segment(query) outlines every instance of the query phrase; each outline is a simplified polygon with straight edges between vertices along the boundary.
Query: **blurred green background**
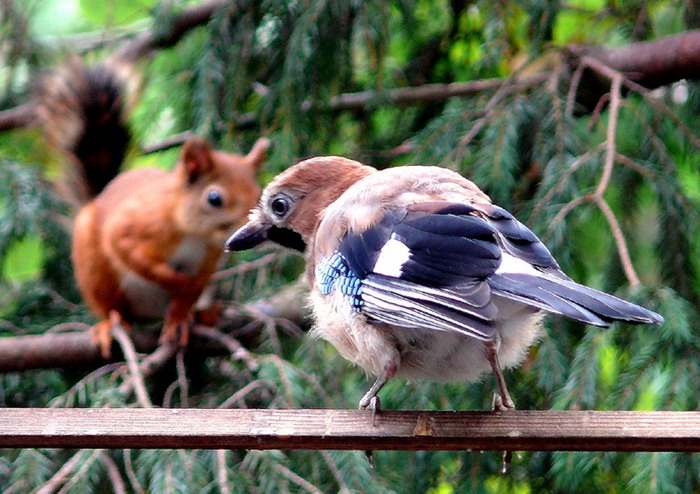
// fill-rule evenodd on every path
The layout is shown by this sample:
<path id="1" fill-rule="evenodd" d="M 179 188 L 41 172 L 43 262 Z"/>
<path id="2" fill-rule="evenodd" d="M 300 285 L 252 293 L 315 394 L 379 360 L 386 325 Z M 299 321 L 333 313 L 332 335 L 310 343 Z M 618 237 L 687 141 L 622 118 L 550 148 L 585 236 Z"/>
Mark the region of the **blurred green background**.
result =
<path id="1" fill-rule="evenodd" d="M 552 317 L 546 319 L 547 336 L 536 346 L 522 368 L 505 374 L 516 403 L 522 409 L 697 410 L 700 385 L 698 242 L 700 188 L 698 119 L 700 85 L 684 80 L 646 95 L 624 92 L 615 129 L 616 162 L 604 197 L 620 224 L 640 286 L 630 287 L 609 222 L 593 202 L 566 206 L 597 189 L 603 170 L 610 105 L 568 111 L 571 72 L 561 53 L 572 43 L 614 47 L 682 32 L 699 24 L 696 2 L 628 0 L 401 0 L 361 2 L 356 0 L 238 1 L 142 65 L 143 88 L 129 120 L 136 140 L 127 165 L 171 168 L 180 150 L 143 154 L 139 149 L 186 130 L 208 137 L 218 148 L 245 153 L 261 134 L 272 139 L 271 153 L 260 175 L 263 183 L 302 157 L 338 153 L 381 168 L 409 163 L 439 164 L 460 171 L 539 234 L 573 279 L 619 295 L 658 311 L 667 319 L 663 327 L 617 326 L 605 331 Z M 361 452 L 120 451 L 0 450 L 0 487 L 10 492 L 29 492 L 45 484 L 73 454 L 81 455 L 77 471 L 61 492 L 115 491 L 112 464 L 130 492 L 420 492 L 439 494 L 458 492 L 510 493 L 553 492 L 699 492 L 700 456 L 664 453 L 516 453 L 510 473 L 501 476 L 498 452 L 375 452 L 377 467 L 372 470 Z M 69 235 L 60 216 L 68 213 L 47 184 L 59 175 L 56 153 L 46 146 L 39 130 L 21 128 L 0 133 L 0 337 L 41 333 L 64 322 L 95 323 L 73 285 L 69 255 Z M 176 379 L 174 367 L 147 381 L 157 405 L 217 407 L 252 381 L 260 385 L 235 406 L 262 407 L 354 407 L 370 381 L 326 344 L 309 340 L 282 325 L 268 324 L 252 348 L 260 368 L 250 372 L 241 361 L 220 356 L 186 361 L 189 395 L 167 391 Z M 145 29 L 160 30 L 193 1 L 17 0 L 3 2 L 0 12 L 0 111 L 28 102 L 35 78 L 73 53 L 95 63 Z M 120 374 L 109 367 L 101 369 L 10 372 L 0 375 L 0 406 L 133 406 L 136 399 L 119 393 Z M 461 410 L 489 408 L 494 385 L 489 377 L 479 384 L 389 383 L 381 394 L 383 407 L 394 409 Z M 241 302 L 269 296 L 299 277 L 304 263 L 292 254 L 282 254 L 259 269 L 249 269 L 219 285 L 221 296 Z M 525 79 L 544 74 L 538 83 L 509 88 L 501 84 L 468 96 L 401 106 L 389 102 L 384 91 L 395 88 L 506 77 L 516 74 Z M 335 95 L 369 90 L 376 91 L 361 108 L 336 112 L 331 103 Z M 252 262 L 266 253 L 245 253 L 238 262 Z"/>

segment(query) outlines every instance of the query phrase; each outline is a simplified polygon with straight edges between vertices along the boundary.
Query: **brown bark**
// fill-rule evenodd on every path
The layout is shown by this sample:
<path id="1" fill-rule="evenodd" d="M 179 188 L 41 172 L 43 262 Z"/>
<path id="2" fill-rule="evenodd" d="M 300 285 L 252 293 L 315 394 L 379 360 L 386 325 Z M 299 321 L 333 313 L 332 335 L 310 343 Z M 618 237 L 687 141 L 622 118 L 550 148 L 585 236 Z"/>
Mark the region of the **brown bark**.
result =
<path id="1" fill-rule="evenodd" d="M 700 80 L 700 30 L 691 30 L 679 34 L 650 41 L 633 43 L 613 48 L 577 46 L 569 46 L 568 51 L 573 58 L 568 61 L 575 69 L 581 59 L 586 56 L 594 58 L 611 68 L 620 72 L 626 77 L 649 89 L 655 88 L 684 79 Z"/>
<path id="2" fill-rule="evenodd" d="M 700 452 L 700 411 L 637 412 L 633 411 L 543 411 L 514 410 L 506 412 L 480 411 L 431 411 L 383 410 L 375 415 L 369 410 L 319 409 L 288 409 L 96 408 L 0 408 L 0 448 L 72 448 L 159 449 L 176 448 L 199 449 L 301 449 L 375 450 L 616 451 L 665 451 Z"/>
<path id="3" fill-rule="evenodd" d="M 168 30 L 163 30 L 161 25 L 158 29 L 145 31 L 129 42 L 125 44 L 116 52 L 114 56 L 128 62 L 134 62 L 151 54 L 156 50 L 170 47 L 177 43 L 185 34 L 193 28 L 209 22 L 216 12 L 226 7 L 233 10 L 237 9 L 237 2 L 229 0 L 209 0 L 193 6 L 172 17 Z"/>
<path id="4" fill-rule="evenodd" d="M 28 103 L 20 106 L 3 111 L 0 112 L 0 131 L 5 131 L 14 129 L 27 127 L 31 125 L 34 117 L 34 104 Z"/>
<path id="5" fill-rule="evenodd" d="M 48 333 L 40 335 L 0 338 L 0 372 L 19 371 L 34 369 L 65 368 L 85 368 L 103 365 L 108 362 L 123 360 L 117 345 L 113 345 L 112 357 L 109 361 L 101 357 L 99 347 L 93 342 L 89 331 L 65 333 Z M 267 318 L 288 320 L 303 328 L 309 326 L 309 315 L 305 295 L 305 289 L 298 284 L 294 284 L 271 297 L 246 304 L 239 310 L 226 311 L 219 326 L 226 331 L 232 331 L 257 319 Z M 133 331 L 131 335 L 136 349 L 139 353 L 152 353 L 158 346 L 158 327 L 151 331 Z M 211 339 L 199 338 L 195 333 L 187 350 L 208 355 L 221 355 L 231 352 L 225 345 L 213 343 Z M 247 340 L 257 335 L 254 332 L 246 335 Z"/>
<path id="6" fill-rule="evenodd" d="M 633 43 L 613 48 L 594 46 L 569 46 L 565 52 L 568 64 L 572 72 L 582 69 L 581 65 L 588 57 L 620 73 L 626 78 L 647 89 L 653 89 L 685 79 L 700 80 L 700 30 L 691 30 L 679 34 L 650 41 Z M 583 68 L 583 74 L 577 85 L 576 102 L 587 112 L 593 111 L 602 96 L 610 92 L 610 78 L 590 68 Z"/>
<path id="7" fill-rule="evenodd" d="M 235 1 L 227 0 L 210 0 L 190 7 L 172 17 L 168 29 L 163 29 L 161 25 L 156 29 L 144 31 L 132 39 L 126 42 L 113 54 L 113 58 L 127 64 L 131 64 L 152 54 L 157 50 L 173 46 L 186 34 L 192 29 L 210 21 L 216 12 L 223 8 L 236 9 L 237 5 Z M 0 112 L 0 131 L 4 131 L 31 126 L 34 121 L 34 106 L 30 102 L 20 106 Z"/>

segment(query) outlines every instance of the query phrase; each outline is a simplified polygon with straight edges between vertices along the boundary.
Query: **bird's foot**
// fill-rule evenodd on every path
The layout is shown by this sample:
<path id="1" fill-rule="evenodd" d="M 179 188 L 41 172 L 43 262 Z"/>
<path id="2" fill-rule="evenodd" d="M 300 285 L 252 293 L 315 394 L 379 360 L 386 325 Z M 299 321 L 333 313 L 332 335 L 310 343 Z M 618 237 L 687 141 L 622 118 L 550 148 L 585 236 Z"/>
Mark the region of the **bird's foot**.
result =
<path id="1" fill-rule="evenodd" d="M 505 395 L 505 399 L 498 393 L 494 393 L 492 401 L 492 410 L 500 412 L 512 410 L 515 410 L 516 408 L 512 400 L 508 394 Z"/>
<path id="2" fill-rule="evenodd" d="M 364 395 L 359 404 L 359 409 L 362 410 L 367 409 L 371 409 L 372 413 L 372 426 L 376 428 L 376 417 L 380 410 L 380 398 L 375 394 L 371 396 L 369 391 L 368 393 Z M 364 453 L 372 469 L 376 468 L 372 450 L 365 450 Z"/>

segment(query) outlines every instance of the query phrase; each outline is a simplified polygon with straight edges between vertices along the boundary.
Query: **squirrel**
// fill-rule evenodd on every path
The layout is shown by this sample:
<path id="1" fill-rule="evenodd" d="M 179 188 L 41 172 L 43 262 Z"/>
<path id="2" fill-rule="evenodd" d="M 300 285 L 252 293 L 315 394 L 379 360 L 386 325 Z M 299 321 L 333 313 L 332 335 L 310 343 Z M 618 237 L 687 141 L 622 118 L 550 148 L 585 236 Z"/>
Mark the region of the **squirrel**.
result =
<path id="1" fill-rule="evenodd" d="M 222 256 L 224 242 L 228 234 L 244 222 L 250 209 L 257 203 L 261 190 L 255 175 L 266 156 L 269 140 L 259 138 L 246 156 L 213 150 L 208 141 L 197 136 L 187 139 L 172 172 L 148 167 L 121 172 L 131 137 L 124 118 L 128 107 L 125 76 L 107 63 L 88 67 L 75 59 L 41 80 L 37 88 L 37 117 L 49 143 L 65 157 L 67 181 L 64 188 L 79 207 L 73 226 L 72 259 L 76 281 L 83 298 L 100 320 L 92 329 L 92 336 L 106 358 L 110 353 L 112 324 L 119 321 L 128 329 L 131 323 L 164 318 L 160 341 L 187 344 L 193 306 L 207 286 Z"/>

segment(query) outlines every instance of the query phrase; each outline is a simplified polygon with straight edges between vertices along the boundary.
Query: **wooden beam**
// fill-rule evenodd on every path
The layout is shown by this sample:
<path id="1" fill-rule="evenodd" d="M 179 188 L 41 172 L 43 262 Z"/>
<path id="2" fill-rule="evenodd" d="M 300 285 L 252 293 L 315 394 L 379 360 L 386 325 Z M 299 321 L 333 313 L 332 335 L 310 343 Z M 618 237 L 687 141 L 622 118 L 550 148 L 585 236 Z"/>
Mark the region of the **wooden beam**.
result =
<path id="1" fill-rule="evenodd" d="M 590 451 L 700 451 L 700 412 L 555 411 L 461 412 L 382 411 L 373 419 L 371 411 L 311 409 L 264 410 L 256 409 L 35 409 L 0 408 L 0 448 L 102 448 L 281 449 L 437 450 Z"/>

